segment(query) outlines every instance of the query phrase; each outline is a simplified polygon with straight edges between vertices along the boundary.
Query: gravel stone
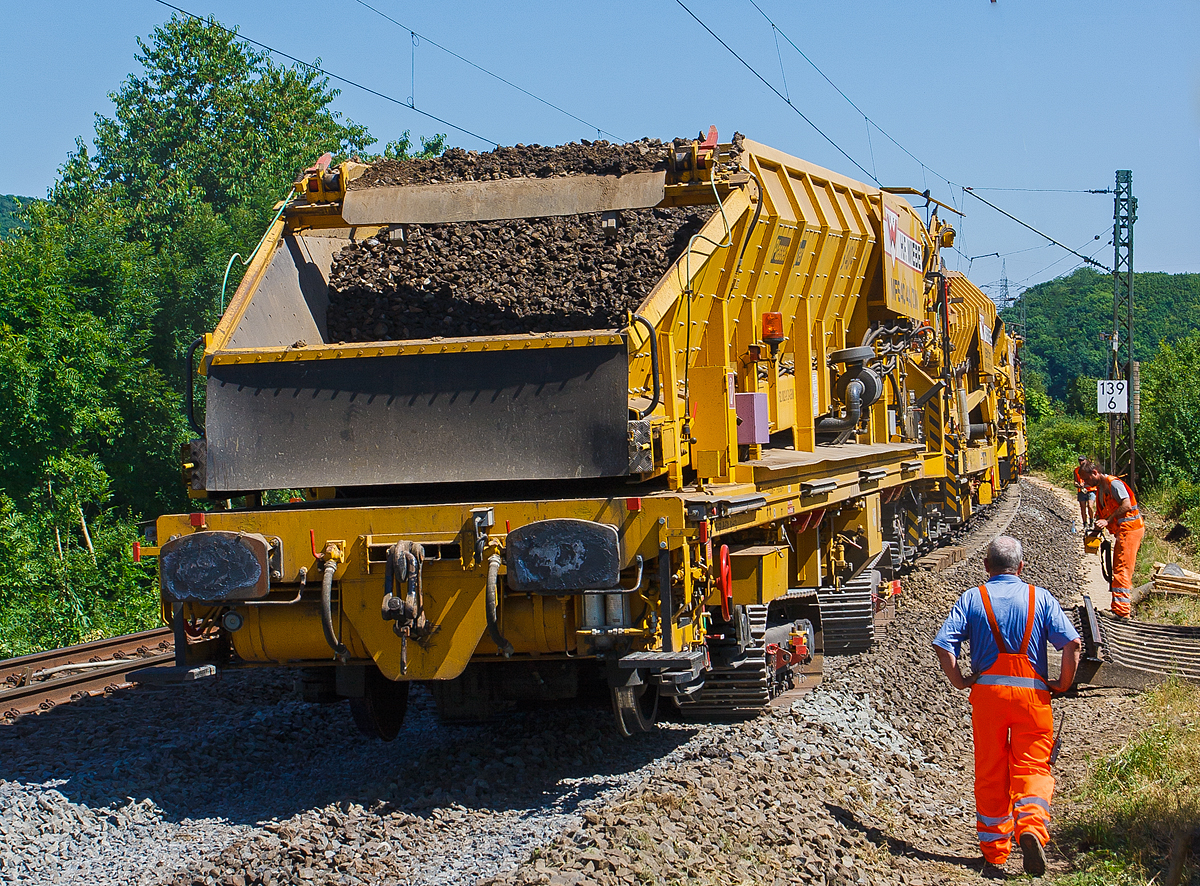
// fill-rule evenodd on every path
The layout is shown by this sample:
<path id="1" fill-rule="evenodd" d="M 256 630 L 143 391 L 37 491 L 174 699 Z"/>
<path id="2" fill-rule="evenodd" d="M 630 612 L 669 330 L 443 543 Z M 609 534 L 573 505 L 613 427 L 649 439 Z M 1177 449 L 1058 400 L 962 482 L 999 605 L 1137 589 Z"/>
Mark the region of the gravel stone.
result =
<path id="1" fill-rule="evenodd" d="M 383 186 L 490 180 L 524 177 L 545 178 L 572 174 L 621 175 L 632 172 L 666 170 L 669 145 L 656 139 L 645 138 L 631 143 L 611 143 L 603 140 L 578 142 L 559 146 L 524 145 L 500 146 L 492 151 L 483 153 L 450 147 L 438 158 L 399 160 L 383 159 L 373 162 L 363 175 L 349 184 L 350 190 Z"/>
<path id="2" fill-rule="evenodd" d="M 333 259 L 329 281 L 328 335 L 330 341 L 370 341 L 623 328 L 629 311 L 635 311 L 672 264 L 686 251 L 690 239 L 712 212 L 708 207 L 701 210 L 668 208 L 619 212 L 617 233 L 611 240 L 603 233 L 600 214 L 509 221 L 406 226 L 403 240 L 386 241 L 372 238 L 345 246 Z"/>
<path id="3" fill-rule="evenodd" d="M 414 689 L 409 720 L 399 740 L 385 746 L 356 734 L 344 705 L 306 706 L 292 692 L 290 674 L 233 670 L 210 682 L 168 690 L 140 688 L 77 703 L 0 728 L 0 882 L 257 886 L 348 884 L 610 884 L 675 882 L 793 884 L 940 884 L 978 881 L 968 697 L 948 687 L 929 644 L 955 597 L 983 578 L 979 555 L 946 571 L 909 573 L 896 615 L 867 653 L 826 659 L 822 685 L 754 722 L 701 725 L 665 722 L 657 732 L 632 740 L 620 739 L 603 704 L 584 702 L 523 710 L 487 726 L 440 726 L 424 689 Z M 1069 531 L 1076 503 L 1057 491 L 1024 479 L 1022 506 L 1008 531 L 1025 544 L 1028 577 L 1068 601 L 1078 593 L 1080 538 Z M 1087 689 L 1053 703 L 1065 721 L 1056 818 L 1093 757 L 1110 748 L 1137 725 L 1133 692 Z M 976 549 L 990 538 L 985 525 L 958 541 Z M 1051 872 L 1061 872 L 1065 863 L 1050 844 Z"/>

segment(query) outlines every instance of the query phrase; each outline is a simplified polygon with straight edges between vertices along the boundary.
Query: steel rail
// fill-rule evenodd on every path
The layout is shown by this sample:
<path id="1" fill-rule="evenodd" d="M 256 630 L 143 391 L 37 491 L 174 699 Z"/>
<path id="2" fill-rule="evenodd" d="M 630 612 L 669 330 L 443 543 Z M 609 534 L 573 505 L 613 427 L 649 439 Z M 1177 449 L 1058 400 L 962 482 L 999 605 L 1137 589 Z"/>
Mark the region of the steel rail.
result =
<path id="1" fill-rule="evenodd" d="M 10 722 L 25 714 L 39 712 L 84 696 L 99 694 L 127 685 L 126 677 L 129 672 L 166 661 L 173 656 L 171 629 L 162 628 L 28 655 L 0 662 L 0 720 Z"/>

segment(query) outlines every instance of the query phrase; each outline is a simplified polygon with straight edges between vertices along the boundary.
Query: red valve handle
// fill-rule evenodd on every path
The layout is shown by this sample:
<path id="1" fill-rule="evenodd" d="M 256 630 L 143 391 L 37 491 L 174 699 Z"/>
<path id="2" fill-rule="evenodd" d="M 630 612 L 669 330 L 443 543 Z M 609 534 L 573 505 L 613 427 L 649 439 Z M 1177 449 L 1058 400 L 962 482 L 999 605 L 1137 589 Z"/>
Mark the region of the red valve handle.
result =
<path id="1" fill-rule="evenodd" d="M 727 544 L 720 547 L 719 576 L 719 587 L 722 617 L 725 622 L 730 622 L 731 616 L 732 582 L 730 554 Z"/>

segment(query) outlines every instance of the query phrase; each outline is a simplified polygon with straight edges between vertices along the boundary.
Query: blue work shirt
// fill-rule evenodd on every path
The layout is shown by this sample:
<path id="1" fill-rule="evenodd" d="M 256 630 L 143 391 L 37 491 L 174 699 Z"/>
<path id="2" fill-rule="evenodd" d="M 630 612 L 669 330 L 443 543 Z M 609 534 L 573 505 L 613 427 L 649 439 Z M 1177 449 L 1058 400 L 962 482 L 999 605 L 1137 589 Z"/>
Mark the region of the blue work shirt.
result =
<path id="1" fill-rule="evenodd" d="M 958 658 L 963 640 L 969 642 L 973 674 L 981 674 L 994 664 L 999 653 L 987 617 L 979 587 L 975 586 L 966 591 L 955 603 L 948 617 L 933 642 L 934 646 L 950 651 Z M 1056 599 L 1046 589 L 1035 587 L 1035 618 L 1027 654 L 1035 670 L 1044 679 L 1048 679 L 1047 640 L 1059 650 L 1080 636 Z M 989 579 L 986 584 L 999 629 L 1009 652 L 1018 652 L 1025 632 L 1029 585 L 1014 574 L 1002 574 Z"/>

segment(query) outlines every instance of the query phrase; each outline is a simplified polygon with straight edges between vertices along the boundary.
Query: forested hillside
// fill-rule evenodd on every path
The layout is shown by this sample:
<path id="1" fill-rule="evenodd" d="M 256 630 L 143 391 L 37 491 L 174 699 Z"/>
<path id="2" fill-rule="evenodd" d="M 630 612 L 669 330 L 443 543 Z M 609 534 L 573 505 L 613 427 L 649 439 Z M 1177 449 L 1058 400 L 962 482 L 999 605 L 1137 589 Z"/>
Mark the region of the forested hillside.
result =
<path id="1" fill-rule="evenodd" d="M 24 227 L 16 215 L 21 207 L 31 202 L 33 198 L 10 195 L 0 195 L 0 238 L 4 238 L 11 230 Z"/>
<path id="2" fill-rule="evenodd" d="M 1181 521 L 1200 539 L 1200 393 L 1194 381 L 1200 377 L 1200 273 L 1170 274 L 1135 273 L 1134 290 L 1134 355 L 1141 363 L 1141 406 L 1138 440 L 1141 492 L 1170 517 Z M 1105 375 L 1112 346 L 1102 335 L 1111 333 L 1113 302 L 1112 277 L 1084 268 L 1068 276 L 1031 287 L 1023 293 L 1028 331 L 1025 353 L 1027 403 L 1030 419 L 1030 463 L 1064 480 L 1069 477 L 1078 453 L 1105 460 L 1109 448 L 1107 421 L 1095 411 L 1095 379 Z M 1002 312 L 1007 322 L 1019 322 L 1020 304 Z"/>
<path id="3" fill-rule="evenodd" d="M 1026 289 L 1023 294 L 1027 325 L 1026 362 L 1042 376 L 1049 396 L 1061 401 L 1069 401 L 1076 378 L 1094 379 L 1105 376 L 1111 345 L 1100 336 L 1112 332 L 1113 285 L 1111 276 L 1088 268 Z M 1163 342 L 1175 342 L 1200 328 L 1200 274 L 1171 274 L 1148 272 L 1134 274 L 1134 330 L 1135 360 L 1150 361 Z M 1019 304 L 1002 312 L 1007 323 L 1019 321 Z"/>

